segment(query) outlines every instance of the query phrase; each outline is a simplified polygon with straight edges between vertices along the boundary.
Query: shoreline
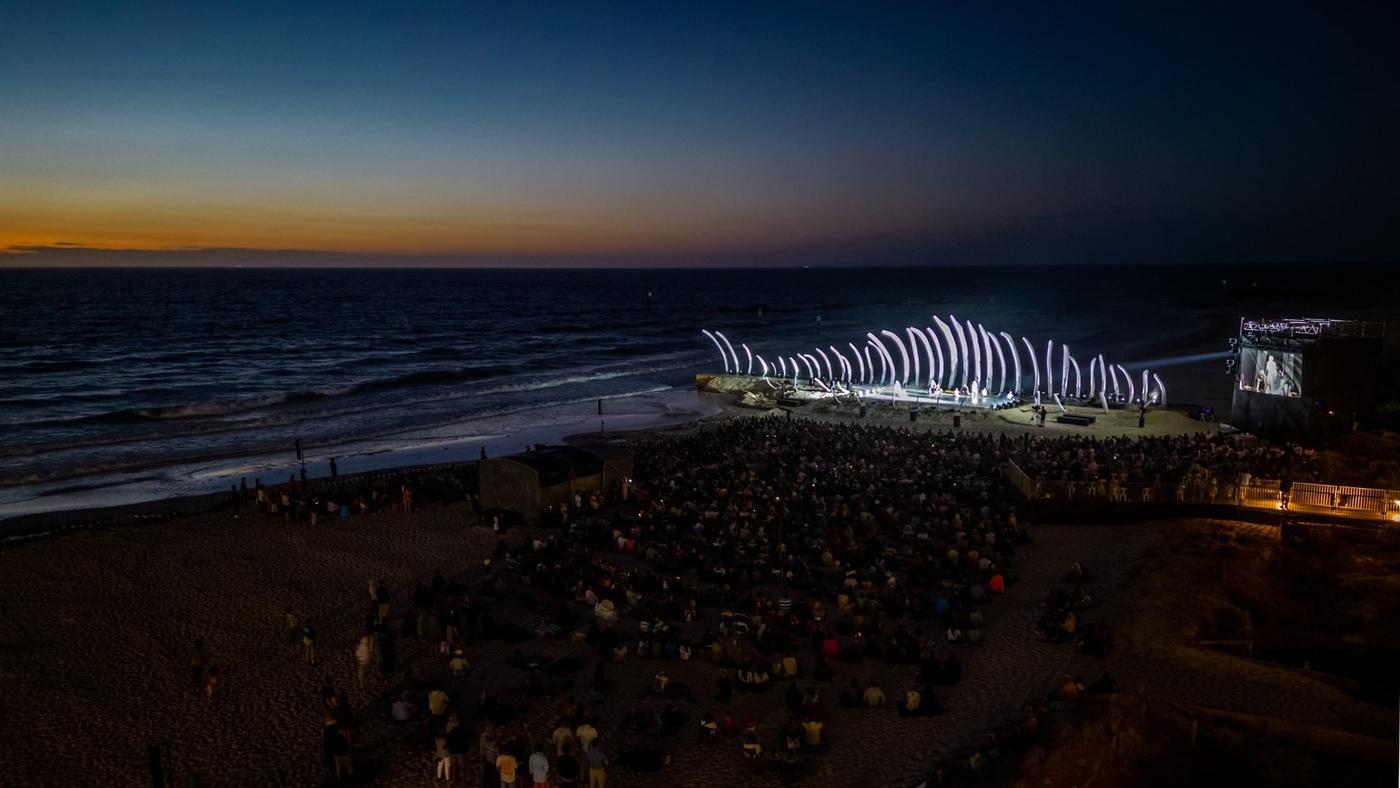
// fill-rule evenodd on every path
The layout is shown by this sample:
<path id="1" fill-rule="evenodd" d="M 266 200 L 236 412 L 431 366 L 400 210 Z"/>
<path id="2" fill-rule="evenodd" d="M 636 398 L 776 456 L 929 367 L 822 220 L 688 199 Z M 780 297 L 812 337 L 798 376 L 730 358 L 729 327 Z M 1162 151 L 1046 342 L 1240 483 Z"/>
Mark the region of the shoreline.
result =
<path id="1" fill-rule="evenodd" d="M 1047 422 L 1043 428 L 1029 422 L 1029 406 L 994 411 L 920 408 L 915 421 L 909 421 L 909 410 L 897 404 L 872 406 L 862 418 L 848 407 L 824 403 L 792 408 L 754 409 L 737 404 L 737 398 L 727 394 L 700 394 L 713 408 L 708 412 L 681 411 L 673 414 L 681 419 L 666 419 L 667 413 L 614 416 L 615 421 L 646 420 L 657 422 L 602 433 L 583 431 L 560 433 L 559 425 L 549 425 L 511 435 L 493 436 L 495 446 L 509 438 L 520 448 L 537 442 L 571 444 L 632 442 L 652 435 L 691 430 L 723 419 L 771 416 L 786 413 L 813 420 L 878 424 L 922 431 L 945 430 L 1021 434 L 1078 434 L 1095 437 L 1118 435 L 1158 436 L 1218 431 L 1222 425 L 1192 420 L 1183 412 L 1170 409 L 1152 411 L 1147 430 L 1137 430 L 1135 413 L 1118 409 L 1107 415 L 1091 409 L 1069 408 L 1100 416 L 1091 427 L 1080 427 Z M 0 518 L 0 550 L 34 541 L 92 529 L 118 528 L 218 513 L 227 510 L 227 491 L 175 495 L 109 505 L 83 506 L 22 513 Z M 439 462 L 369 463 L 370 467 L 334 476 L 335 483 L 475 465 L 478 458 L 459 455 Z M 309 483 L 323 484 L 333 480 L 328 473 L 307 475 Z M 538 435 L 550 438 L 542 441 L 524 440 Z M 442 447 L 461 449 L 466 441 Z M 371 456 L 391 456 L 399 452 L 386 452 Z M 401 452 L 423 459 L 423 453 Z M 308 469 L 325 464 L 308 462 Z M 265 485 L 270 489 L 281 487 L 281 483 Z M 508 456 L 517 450 L 490 456 Z"/>
<path id="2" fill-rule="evenodd" d="M 193 499 L 225 500 L 230 486 L 261 477 L 270 488 L 299 473 L 299 463 L 285 454 L 232 456 L 204 462 L 175 464 L 166 468 L 68 478 L 46 488 L 40 484 L 24 498 L 0 499 L 0 545 L 19 523 L 25 531 L 40 529 L 47 520 L 64 526 L 100 510 L 109 519 L 127 511 L 144 513 L 155 506 Z M 431 466 L 474 462 L 483 448 L 493 457 L 517 453 L 528 445 L 558 443 L 575 434 L 588 434 L 599 417 L 579 413 L 576 408 L 546 406 L 537 409 L 537 421 L 523 425 L 502 425 L 486 417 L 476 430 L 463 434 L 458 427 L 447 434 L 436 428 L 411 431 L 400 436 L 397 446 L 349 442 L 328 446 L 307 446 L 305 452 L 307 478 L 322 481 L 330 478 L 330 459 L 338 460 L 338 481 L 368 474 L 394 473 Z M 713 415 L 726 407 L 719 397 L 681 388 L 660 399 L 640 397 L 602 398 L 621 411 L 602 416 L 609 434 L 661 427 Z M 194 508 L 190 513 L 204 513 L 207 509 Z"/>

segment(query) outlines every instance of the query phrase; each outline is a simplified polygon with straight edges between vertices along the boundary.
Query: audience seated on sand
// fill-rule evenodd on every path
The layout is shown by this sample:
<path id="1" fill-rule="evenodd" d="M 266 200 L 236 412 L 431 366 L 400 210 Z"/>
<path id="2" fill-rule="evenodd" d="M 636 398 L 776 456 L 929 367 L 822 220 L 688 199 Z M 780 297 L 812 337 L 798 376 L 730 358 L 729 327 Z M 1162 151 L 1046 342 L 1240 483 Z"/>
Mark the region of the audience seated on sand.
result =
<path id="1" fill-rule="evenodd" d="M 883 691 L 876 682 L 872 680 L 863 693 L 862 698 L 865 706 L 873 708 L 883 706 L 886 702 L 886 697 Z"/>

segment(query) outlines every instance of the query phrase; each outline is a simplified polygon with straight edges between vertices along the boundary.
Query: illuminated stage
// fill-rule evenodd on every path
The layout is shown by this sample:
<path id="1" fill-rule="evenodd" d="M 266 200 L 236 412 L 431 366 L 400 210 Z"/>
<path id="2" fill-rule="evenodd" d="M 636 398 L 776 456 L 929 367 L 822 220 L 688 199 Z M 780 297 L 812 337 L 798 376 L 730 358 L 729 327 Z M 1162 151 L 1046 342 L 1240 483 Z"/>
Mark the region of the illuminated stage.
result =
<path id="1" fill-rule="evenodd" d="M 1137 379 L 1122 365 L 1108 362 L 1103 353 L 1088 355 L 1087 374 L 1069 347 L 1046 340 L 1043 355 L 1027 336 L 1017 338 L 956 317 L 932 315 L 933 326 L 873 331 L 858 340 L 795 351 L 757 352 L 742 342 L 743 359 L 723 331 L 701 330 L 720 354 L 724 374 L 699 385 L 772 399 L 881 402 L 940 408 L 997 410 L 1028 402 L 1051 408 L 1061 404 L 1103 408 L 1166 404 L 1166 387 L 1161 378 L 1145 368 Z"/>

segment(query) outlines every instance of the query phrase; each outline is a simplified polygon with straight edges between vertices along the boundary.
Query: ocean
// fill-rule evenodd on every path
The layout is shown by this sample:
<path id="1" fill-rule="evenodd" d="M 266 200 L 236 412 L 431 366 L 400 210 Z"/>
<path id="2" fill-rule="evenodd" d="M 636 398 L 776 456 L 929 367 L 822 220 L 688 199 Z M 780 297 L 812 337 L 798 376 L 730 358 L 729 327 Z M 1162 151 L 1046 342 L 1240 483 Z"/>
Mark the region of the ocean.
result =
<path id="1" fill-rule="evenodd" d="M 1384 269 L 1289 267 L 1175 267 L 634 270 L 246 269 L 0 269 L 0 516 L 223 489 L 243 478 L 284 479 L 295 470 L 294 442 L 300 440 L 315 475 L 335 456 L 342 474 L 409 462 L 448 461 L 516 451 L 578 430 L 648 426 L 714 412 L 717 405 L 694 390 L 694 373 L 721 370 L 720 356 L 700 329 L 716 330 L 768 357 L 857 342 L 869 331 L 931 325 L 930 315 L 956 316 L 1036 343 L 1066 343 L 1082 360 L 1099 353 L 1135 372 L 1148 365 L 1166 381 L 1170 402 L 1226 405 L 1232 388 L 1222 357 L 1242 315 L 1369 317 L 1394 309 L 1394 288 L 1376 288 Z"/>

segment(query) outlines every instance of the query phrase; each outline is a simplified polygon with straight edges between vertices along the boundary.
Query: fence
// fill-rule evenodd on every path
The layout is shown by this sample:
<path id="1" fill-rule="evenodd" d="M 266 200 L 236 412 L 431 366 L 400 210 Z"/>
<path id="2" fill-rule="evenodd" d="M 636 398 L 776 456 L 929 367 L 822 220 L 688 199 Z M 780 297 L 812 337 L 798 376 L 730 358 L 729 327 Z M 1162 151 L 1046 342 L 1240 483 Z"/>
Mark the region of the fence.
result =
<path id="1" fill-rule="evenodd" d="M 1051 480 L 1030 477 L 1013 461 L 1007 460 L 1006 471 L 1008 479 L 1027 499 L 1043 501 L 1181 504 L 1225 506 L 1333 515 L 1374 520 L 1379 519 L 1400 522 L 1400 491 L 1313 483 L 1293 483 L 1286 504 L 1280 480 L 1252 479 L 1245 485 L 1238 485 L 1233 481 L 1186 479 L 1149 483 L 1128 481 L 1114 477 L 1089 481 Z"/>

